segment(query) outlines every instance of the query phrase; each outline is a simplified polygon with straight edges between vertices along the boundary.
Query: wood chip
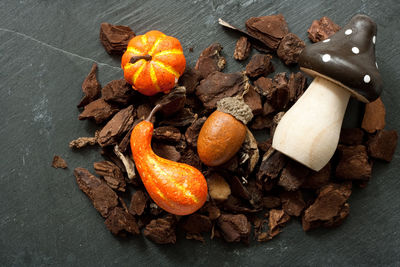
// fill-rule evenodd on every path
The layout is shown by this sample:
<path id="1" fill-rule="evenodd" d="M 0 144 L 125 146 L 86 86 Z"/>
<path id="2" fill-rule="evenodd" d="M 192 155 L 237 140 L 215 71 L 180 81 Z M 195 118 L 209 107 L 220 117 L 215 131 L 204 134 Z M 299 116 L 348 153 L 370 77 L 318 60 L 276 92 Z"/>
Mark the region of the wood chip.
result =
<path id="1" fill-rule="evenodd" d="M 236 44 L 234 53 L 233 57 L 237 60 L 242 61 L 248 58 L 249 55 L 251 51 L 251 44 L 246 36 L 241 36 L 238 40 Z"/>
<path id="2" fill-rule="evenodd" d="M 385 126 L 385 117 L 386 113 L 384 105 L 380 97 L 378 99 L 372 102 L 368 103 L 365 107 L 365 111 L 361 126 L 363 129 L 369 133 L 373 133 L 377 131 L 378 130 L 382 130 Z"/>
<path id="3" fill-rule="evenodd" d="M 221 71 L 224 69 L 226 62 L 225 58 L 221 55 L 222 48 L 221 44 L 217 43 L 214 43 L 210 45 L 210 46 L 203 50 L 198 59 L 195 66 L 195 70 L 199 71 L 202 78 L 207 78 L 207 76 L 213 72 L 217 71 Z"/>
<path id="4" fill-rule="evenodd" d="M 56 154 L 53 158 L 52 165 L 52 167 L 56 168 L 60 168 L 65 169 L 68 167 L 67 162 L 61 157 L 57 155 Z"/>
<path id="5" fill-rule="evenodd" d="M 82 90 L 84 94 L 84 95 L 80 102 L 77 106 L 78 108 L 83 107 L 90 103 L 99 97 L 101 88 L 101 86 L 97 79 L 97 71 L 98 67 L 96 63 L 93 63 L 91 70 L 85 79 L 82 85 Z"/>
<path id="6" fill-rule="evenodd" d="M 118 205 L 118 196 L 105 182 L 91 174 L 87 169 L 81 168 L 77 168 L 74 170 L 74 174 L 79 187 L 89 198 L 92 202 L 94 206 L 99 212 L 103 217 L 107 218 L 115 207 Z"/>
<path id="7" fill-rule="evenodd" d="M 102 176 L 108 185 L 113 189 L 115 189 L 122 192 L 125 192 L 126 183 L 124 177 L 124 176 L 121 170 L 118 166 L 113 163 L 109 161 L 102 161 L 100 162 L 95 162 L 94 164 L 94 168 L 96 172 L 99 176 Z"/>
<path id="8" fill-rule="evenodd" d="M 117 111 L 118 113 L 118 108 L 108 103 L 103 99 L 98 99 L 92 102 L 91 102 L 84 107 L 84 110 L 78 117 L 79 120 L 92 119 L 98 124 L 99 124 L 105 121 L 115 114 Z"/>
<path id="9" fill-rule="evenodd" d="M 98 142 L 103 148 L 105 146 L 117 144 L 119 140 L 120 135 L 121 136 L 126 132 L 131 129 L 134 121 L 134 115 L 135 115 L 133 106 L 132 105 L 124 109 L 123 109 L 116 114 L 114 116 L 103 128 L 99 133 Z"/>

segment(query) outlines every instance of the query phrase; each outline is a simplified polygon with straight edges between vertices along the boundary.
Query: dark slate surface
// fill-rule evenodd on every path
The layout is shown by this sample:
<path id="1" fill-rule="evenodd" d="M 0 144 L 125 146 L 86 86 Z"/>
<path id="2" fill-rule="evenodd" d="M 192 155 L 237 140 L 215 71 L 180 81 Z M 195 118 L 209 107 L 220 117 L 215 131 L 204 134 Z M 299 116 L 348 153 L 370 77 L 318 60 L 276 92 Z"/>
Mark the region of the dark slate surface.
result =
<path id="1" fill-rule="evenodd" d="M 76 137 L 91 135 L 94 129 L 93 123 L 77 121 L 78 112 L 76 105 L 82 96 L 80 87 L 93 62 L 99 63 L 99 78 L 102 84 L 122 77 L 117 58 L 112 58 L 105 52 L 98 39 L 99 26 L 101 22 L 130 25 L 138 35 L 152 29 L 157 29 L 181 39 L 189 65 L 193 66 L 199 53 L 213 41 L 219 41 L 224 47 L 224 53 L 228 60 L 227 72 L 240 70 L 244 65 L 234 61 L 232 56 L 237 36 L 217 26 L 217 19 L 221 17 L 237 25 L 243 25 L 247 17 L 281 13 L 286 17 L 291 31 L 306 40 L 306 31 L 312 21 L 326 15 L 342 26 L 356 13 L 366 13 L 378 23 L 377 60 L 384 82 L 383 100 L 387 108 L 387 129 L 400 129 L 400 116 L 398 111 L 400 102 L 399 79 L 400 48 L 399 20 L 400 6 L 399 1 L 327 1 L 310 0 L 228 1 L 159 1 L 155 0 L 139 1 L 116 0 L 88 1 L 53 1 L 1 0 L 0 5 L 0 136 L 1 144 L 0 165 L 1 169 L 0 188 L 0 266 L 37 266 L 44 265 L 93 266 L 188 265 L 195 266 L 320 265 L 352 266 L 361 265 L 399 265 L 400 230 L 400 208 L 399 149 L 391 164 L 376 163 L 374 169 L 373 178 L 367 188 L 355 191 L 350 200 L 351 214 L 341 227 L 331 230 L 319 230 L 304 234 L 298 221 L 291 222 L 280 236 L 268 243 L 253 243 L 249 246 L 207 240 L 204 244 L 180 238 L 176 246 L 157 246 L 140 236 L 125 240 L 113 237 L 105 228 L 101 217 L 77 186 L 72 172 L 74 168 L 80 166 L 92 169 L 92 163 L 101 158 L 96 149 L 85 149 L 76 153 L 68 148 L 68 142 Z M 363 106 L 352 100 L 345 118 L 347 125 L 358 125 Z M 70 166 L 66 171 L 49 167 L 55 153 L 64 157 Z M 286 70 L 278 60 L 274 59 L 278 71 Z M 188 52 L 188 47 L 194 47 L 194 53 Z"/>

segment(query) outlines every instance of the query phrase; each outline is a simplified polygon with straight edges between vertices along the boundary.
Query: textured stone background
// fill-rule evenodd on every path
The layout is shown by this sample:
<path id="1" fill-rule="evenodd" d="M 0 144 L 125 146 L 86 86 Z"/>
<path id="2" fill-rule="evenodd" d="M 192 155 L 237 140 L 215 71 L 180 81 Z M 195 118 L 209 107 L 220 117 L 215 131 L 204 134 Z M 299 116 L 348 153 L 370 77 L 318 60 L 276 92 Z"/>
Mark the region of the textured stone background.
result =
<path id="1" fill-rule="evenodd" d="M 221 28 L 217 23 L 219 16 L 241 27 L 248 17 L 280 13 L 286 17 L 290 30 L 308 42 L 306 32 L 312 21 L 326 15 L 342 26 L 356 13 L 366 13 L 378 23 L 377 60 L 385 85 L 382 97 L 387 109 L 387 128 L 400 130 L 399 108 L 400 100 L 399 82 L 400 44 L 400 1 L 379 1 L 257 0 L 169 1 L 153 0 L 131 1 L 125 0 L 79 1 L 1 0 L 0 5 L 0 182 L 0 266 L 26 266 L 52 265 L 75 266 L 132 266 L 153 265 L 174 266 L 178 265 L 193 266 L 318 265 L 354 266 L 359 265 L 400 265 L 399 249 L 400 245 L 400 208 L 399 149 L 390 164 L 377 163 L 374 167 L 373 178 L 367 188 L 355 191 L 350 199 L 351 214 L 341 227 L 331 230 L 323 229 L 304 234 L 298 221 L 291 221 L 280 236 L 267 243 L 252 242 L 250 246 L 208 240 L 205 244 L 185 240 L 181 237 L 176 246 L 158 246 L 141 237 L 126 239 L 115 238 L 106 230 L 101 217 L 78 187 L 72 172 L 74 168 L 80 166 L 92 169 L 92 163 L 101 158 L 96 149 L 84 149 L 76 153 L 68 148 L 68 142 L 76 137 L 91 135 L 94 131 L 94 123 L 77 121 L 78 111 L 75 107 L 82 95 L 80 87 L 93 62 L 99 63 L 99 80 L 103 84 L 122 77 L 118 59 L 110 57 L 104 50 L 98 39 L 100 22 L 129 25 L 138 35 L 155 28 L 180 39 L 189 65 L 193 66 L 200 52 L 212 42 L 219 41 L 224 47 L 224 54 L 228 60 L 226 72 L 238 71 L 245 66 L 232 58 L 235 42 L 238 36 Z M 348 126 L 360 124 L 363 105 L 351 100 L 345 121 Z M 66 171 L 49 167 L 55 153 L 64 157 L 70 166 Z M 278 72 L 287 70 L 278 59 L 273 59 Z M 189 52 L 188 47 L 194 47 L 194 52 Z"/>

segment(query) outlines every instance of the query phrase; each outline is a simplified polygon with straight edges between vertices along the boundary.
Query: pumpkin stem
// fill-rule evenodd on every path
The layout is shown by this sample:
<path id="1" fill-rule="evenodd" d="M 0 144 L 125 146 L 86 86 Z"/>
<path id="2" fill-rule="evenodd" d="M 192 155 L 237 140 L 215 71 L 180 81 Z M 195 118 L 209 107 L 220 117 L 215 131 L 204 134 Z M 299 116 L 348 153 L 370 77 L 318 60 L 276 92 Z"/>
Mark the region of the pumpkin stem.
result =
<path id="1" fill-rule="evenodd" d="M 148 117 L 144 120 L 148 121 L 152 120 L 151 119 L 154 115 L 162 106 L 161 104 L 157 104 L 150 113 Z"/>
<path id="2" fill-rule="evenodd" d="M 132 56 L 129 62 L 132 64 L 136 63 L 138 60 L 145 59 L 147 61 L 148 61 L 152 60 L 152 56 L 147 54 L 148 55 L 138 56 Z"/>

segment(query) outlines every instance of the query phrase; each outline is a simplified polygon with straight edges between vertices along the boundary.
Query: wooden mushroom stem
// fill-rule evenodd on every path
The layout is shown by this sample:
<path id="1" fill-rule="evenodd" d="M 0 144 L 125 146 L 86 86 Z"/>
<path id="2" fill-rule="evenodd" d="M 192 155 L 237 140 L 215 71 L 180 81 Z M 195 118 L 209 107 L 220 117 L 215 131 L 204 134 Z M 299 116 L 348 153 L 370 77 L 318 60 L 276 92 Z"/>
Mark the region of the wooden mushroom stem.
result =
<path id="1" fill-rule="evenodd" d="M 274 134 L 272 147 L 295 160 L 312 169 L 318 171 L 324 167 L 329 161 L 333 155 L 337 147 L 343 119 L 350 95 L 349 91 L 336 84 L 321 77 L 316 77 L 302 96 L 282 118 L 277 127 Z"/>

